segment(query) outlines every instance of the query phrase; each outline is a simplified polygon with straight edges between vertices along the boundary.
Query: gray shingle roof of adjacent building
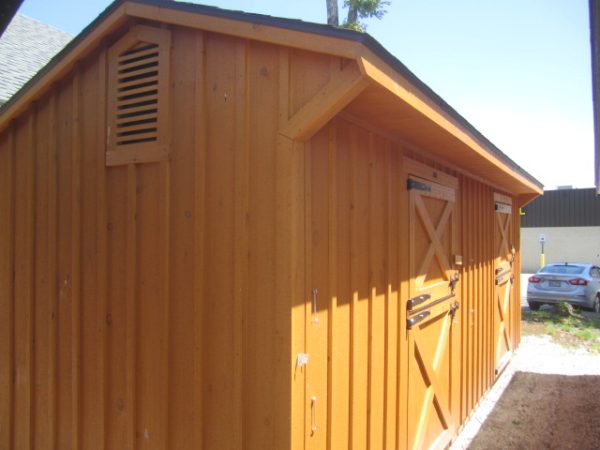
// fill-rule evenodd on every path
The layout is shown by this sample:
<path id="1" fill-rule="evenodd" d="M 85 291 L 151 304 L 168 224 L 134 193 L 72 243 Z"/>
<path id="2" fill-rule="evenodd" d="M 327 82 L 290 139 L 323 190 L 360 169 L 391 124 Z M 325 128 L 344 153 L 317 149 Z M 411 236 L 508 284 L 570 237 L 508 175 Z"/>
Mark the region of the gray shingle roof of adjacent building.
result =
<path id="1" fill-rule="evenodd" d="M 63 31 L 18 13 L 10 23 L 0 39 L 0 105 L 9 99 L 57 53 L 72 39 L 71 35 Z"/>

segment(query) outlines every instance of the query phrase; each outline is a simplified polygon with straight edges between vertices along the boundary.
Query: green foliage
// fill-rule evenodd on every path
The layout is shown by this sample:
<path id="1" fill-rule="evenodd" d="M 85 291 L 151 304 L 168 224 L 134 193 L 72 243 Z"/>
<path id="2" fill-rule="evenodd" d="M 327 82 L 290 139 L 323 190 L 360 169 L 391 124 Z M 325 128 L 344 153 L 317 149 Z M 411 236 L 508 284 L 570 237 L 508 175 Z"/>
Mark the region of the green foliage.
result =
<path id="1" fill-rule="evenodd" d="M 344 5 L 346 7 L 350 10 L 355 9 L 357 13 L 358 18 L 361 19 L 376 17 L 374 18 L 380 19 L 384 16 L 386 12 L 385 7 L 389 6 L 390 2 L 385 0 L 345 0 Z"/>
<path id="2" fill-rule="evenodd" d="M 355 22 L 351 23 L 345 22 L 344 23 L 342 26 L 342 28 L 350 29 L 351 30 L 360 32 L 364 32 L 366 28 L 365 26 Z"/>
<path id="3" fill-rule="evenodd" d="M 385 8 L 391 3 L 386 0 L 344 0 L 344 7 L 348 8 L 348 16 L 342 27 L 358 31 L 365 31 L 366 25 L 360 22 L 363 19 L 373 18 L 381 19 L 385 14 L 387 12 Z"/>
<path id="4" fill-rule="evenodd" d="M 591 341 L 595 339 L 595 335 L 594 334 L 591 330 L 587 329 L 578 329 L 574 330 L 574 335 L 580 339 L 583 340 L 587 341 Z"/>
<path id="5" fill-rule="evenodd" d="M 570 304 L 566 302 L 560 302 L 556 304 L 556 310 L 559 315 L 564 317 L 573 316 L 574 314 L 573 306 Z"/>
<path id="6" fill-rule="evenodd" d="M 590 351 L 600 353 L 600 322 L 595 315 L 588 313 L 584 314 L 574 310 L 570 304 L 555 304 L 552 309 L 542 309 L 538 311 L 528 311 L 523 313 L 522 319 L 524 323 L 523 328 L 524 334 L 530 335 L 535 334 L 545 334 L 551 336 L 553 340 L 569 347 L 578 347 L 582 346 L 586 348 Z"/>

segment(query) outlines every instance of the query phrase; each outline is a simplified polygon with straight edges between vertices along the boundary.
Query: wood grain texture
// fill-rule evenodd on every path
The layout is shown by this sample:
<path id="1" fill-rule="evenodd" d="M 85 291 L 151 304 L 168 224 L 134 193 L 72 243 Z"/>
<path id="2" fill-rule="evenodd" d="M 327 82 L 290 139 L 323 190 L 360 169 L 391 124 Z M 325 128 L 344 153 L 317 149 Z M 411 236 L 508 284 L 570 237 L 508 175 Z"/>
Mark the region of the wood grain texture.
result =
<path id="1" fill-rule="evenodd" d="M 50 95 L 48 106 L 48 164 L 47 168 L 48 176 L 47 190 L 48 194 L 48 239 L 47 243 L 48 249 L 48 283 L 47 300 L 49 305 L 48 318 L 49 327 L 47 348 L 49 365 L 47 375 L 48 406 L 46 411 L 48 426 L 47 444 L 49 449 L 56 449 L 57 441 L 57 380 L 58 324 L 57 265 L 58 255 L 57 236 L 58 184 L 58 173 L 57 162 L 58 158 L 57 125 L 56 119 L 57 111 L 57 94 Z"/>
<path id="2" fill-rule="evenodd" d="M 196 369 L 204 351 L 194 343 L 202 329 L 201 317 L 202 295 L 196 295 L 196 278 L 204 279 L 195 260 L 195 230 L 198 223 L 202 223 L 203 217 L 195 207 L 196 183 L 200 186 L 204 179 L 196 180 L 196 159 L 204 156 L 204 137 L 198 134 L 198 128 L 202 127 L 204 118 L 196 115 L 196 108 L 201 108 L 202 104 L 185 100 L 192 95 L 197 96 L 203 85 L 195 80 L 202 80 L 203 65 L 196 52 L 191 55 L 187 49 L 197 47 L 198 51 L 202 50 L 202 36 L 185 30 L 175 30 L 173 34 L 172 65 L 173 98 L 172 117 L 175 130 L 172 139 L 172 157 L 168 164 L 168 179 L 165 171 L 164 195 L 168 196 L 169 207 L 165 211 L 165 230 L 168 234 L 165 244 L 164 253 L 169 263 L 163 266 L 164 276 L 168 276 L 168 290 L 161 304 L 164 317 L 168 317 L 168 325 L 164 328 L 167 356 L 160 376 L 166 381 L 161 392 L 165 406 L 160 422 L 165 422 L 164 443 L 157 439 L 156 445 L 168 448 L 201 447 L 200 432 L 195 429 L 202 426 L 200 415 L 201 403 L 199 396 L 201 385 L 196 386 L 201 380 Z"/>
<path id="3" fill-rule="evenodd" d="M 136 448 L 137 410 L 136 406 L 137 364 L 137 339 L 138 314 L 137 263 L 137 208 L 137 170 L 134 164 L 128 164 L 125 189 L 126 209 L 123 219 L 125 230 L 125 300 L 124 322 L 125 332 L 124 348 L 125 354 L 125 389 L 123 402 L 127 412 L 125 418 L 124 443 L 129 448 Z"/>
<path id="4" fill-rule="evenodd" d="M 91 447 L 100 450 L 106 450 L 107 417 L 108 375 L 108 364 L 107 357 L 108 345 L 107 341 L 108 333 L 107 321 L 108 303 L 108 238 L 107 175 L 105 166 L 102 162 L 105 154 L 105 136 L 103 132 L 106 127 L 106 103 L 97 101 L 95 114 L 97 119 L 97 127 L 91 130 L 95 144 L 94 161 L 89 169 L 91 173 L 95 170 L 95 188 L 90 187 L 90 198 L 95 196 L 96 216 L 96 231 L 97 235 L 95 241 L 96 272 L 95 276 L 96 298 L 95 312 L 92 317 L 94 333 L 92 339 L 96 357 L 96 369 L 95 382 L 90 381 L 90 386 L 95 392 L 93 403 L 95 413 L 92 420 L 90 428 L 84 435 L 91 435 Z M 96 75 L 95 85 L 90 85 L 90 91 L 95 90 L 97 98 L 104 98 L 106 91 L 106 49 L 101 47 L 95 67 Z"/>
<path id="5" fill-rule="evenodd" d="M 392 132 L 373 117 L 356 117 L 356 107 L 376 99 L 378 94 L 362 85 L 364 73 L 346 58 L 188 27 L 165 26 L 172 38 L 168 66 L 169 158 L 115 156 L 124 166 L 106 160 L 108 41 L 64 73 L 61 81 L 45 88 L 33 107 L 19 106 L 24 113 L 0 131 L 0 326 L 0 448 L 86 449 L 233 448 L 355 449 L 404 448 L 432 439 L 425 432 L 409 439 L 409 420 L 429 421 L 445 439 L 465 420 L 495 378 L 495 257 L 516 245 L 515 274 L 520 268 L 516 217 L 499 225 L 493 202 L 516 205 L 525 199 L 485 182 L 485 172 L 475 176 Z M 438 388 L 452 378 L 447 391 L 435 395 L 415 381 L 415 344 L 430 356 L 435 353 L 425 330 L 412 339 L 407 328 L 408 302 L 416 285 L 428 284 L 423 272 L 433 266 L 432 277 L 444 289 L 449 281 L 437 268 L 459 271 L 461 308 L 453 322 L 438 306 L 440 336 L 459 353 L 460 373 L 456 376 L 446 354 L 421 362 Z M 519 343 L 518 281 L 511 286 L 505 330 L 512 349 Z M 431 183 L 430 198 L 412 198 L 407 188 L 407 177 Z M 410 236 L 418 229 L 434 246 L 422 239 L 412 247 Z M 437 409 L 423 409 L 423 399 L 441 404 Z M 308 353 L 308 364 L 297 366 L 299 353 Z M 360 101 L 345 104 L 361 88 Z M 285 135 L 292 127 L 302 142 Z M 456 203 L 454 210 L 435 202 Z"/>
<path id="6" fill-rule="evenodd" d="M 14 312 L 15 334 L 14 353 L 15 374 L 14 385 L 14 409 L 15 418 L 14 449 L 26 449 L 31 447 L 35 430 L 33 421 L 34 415 L 33 404 L 34 392 L 33 380 L 35 371 L 33 350 L 34 328 L 34 280 L 35 258 L 34 226 L 35 220 L 35 161 L 36 141 L 34 130 L 37 113 L 34 109 L 17 129 L 15 171 L 18 175 L 15 181 L 15 244 L 14 291 L 15 299 Z"/>
<path id="7" fill-rule="evenodd" d="M 194 114 L 194 146 L 193 167 L 194 171 L 193 194 L 193 207 L 195 211 L 193 229 L 193 266 L 196 274 L 193 278 L 192 286 L 193 290 L 193 304 L 191 313 L 193 318 L 193 373 L 194 379 L 192 391 L 193 413 L 192 417 L 194 425 L 191 432 L 191 438 L 194 445 L 198 448 L 202 448 L 203 436 L 204 431 L 202 417 L 203 407 L 203 364 L 205 351 L 203 338 L 204 334 L 205 312 L 203 301 L 205 289 L 206 273 L 205 266 L 207 259 L 205 252 L 205 224 L 207 219 L 204 214 L 206 202 L 207 124 L 208 118 L 206 100 L 205 80 L 206 74 L 205 43 L 205 33 L 196 33 L 194 49 L 196 66 L 194 74 L 195 95 Z"/>
<path id="8" fill-rule="evenodd" d="M 32 420 L 35 430 L 33 434 L 32 446 L 39 449 L 49 441 L 49 433 L 47 416 L 49 401 L 48 391 L 46 387 L 47 375 L 49 371 L 49 355 L 47 347 L 50 322 L 49 317 L 48 286 L 52 284 L 48 278 L 48 197 L 48 140 L 38 140 L 36 145 L 35 172 L 36 176 L 35 191 L 35 207 L 36 216 L 34 228 L 35 256 L 34 281 L 33 350 L 33 392 L 33 416 Z M 33 131 L 36 136 L 48 136 L 48 122 L 47 109 L 44 104 L 37 107 L 37 115 Z"/>
<path id="9" fill-rule="evenodd" d="M 71 262 L 71 351 L 72 395 L 71 416 L 72 422 L 70 426 L 71 434 L 71 445 L 75 448 L 80 447 L 81 381 L 81 278 L 82 273 L 81 262 L 81 173 L 82 169 L 81 162 L 81 151 L 82 147 L 81 136 L 81 74 L 80 69 L 76 69 L 72 82 L 72 99 L 71 112 L 72 116 L 71 137 L 71 166 L 72 170 L 71 181 Z"/>
<path id="10" fill-rule="evenodd" d="M 5 219 L 0 221 L 0 311 L 0 320 L 2 324 L 0 334 L 0 356 L 1 360 L 0 371 L 0 442 L 4 448 L 12 448 L 14 440 L 14 345 L 15 337 L 14 333 L 15 323 L 14 310 L 15 294 L 14 290 L 15 224 L 15 165 L 14 161 L 15 143 L 14 129 L 12 127 L 0 137 L 0 182 L 2 186 L 0 190 L 0 214 Z"/>

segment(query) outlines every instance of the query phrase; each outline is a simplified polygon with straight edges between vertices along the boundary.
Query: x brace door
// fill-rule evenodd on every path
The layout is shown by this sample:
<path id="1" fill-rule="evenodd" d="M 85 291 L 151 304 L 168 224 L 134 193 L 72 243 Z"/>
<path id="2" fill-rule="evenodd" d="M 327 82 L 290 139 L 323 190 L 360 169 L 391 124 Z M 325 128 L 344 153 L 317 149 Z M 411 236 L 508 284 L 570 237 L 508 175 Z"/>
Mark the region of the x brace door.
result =
<path id="1" fill-rule="evenodd" d="M 513 245 L 512 222 L 512 198 L 499 194 L 494 194 L 495 206 L 495 247 L 496 251 L 495 266 L 494 324 L 495 348 L 495 362 L 496 374 L 499 374 L 508 361 L 512 352 L 511 335 L 511 327 L 513 286 L 513 262 L 515 251 Z"/>
<path id="2" fill-rule="evenodd" d="M 413 449 L 430 448 L 445 448 L 454 434 L 457 407 L 460 357 L 459 352 L 459 324 L 455 314 L 460 304 L 459 271 L 454 267 L 460 258 L 456 253 L 456 242 L 458 221 L 456 187 L 444 185 L 411 175 L 406 182 L 409 193 L 409 246 L 410 294 L 406 305 L 409 348 L 408 411 L 408 446 Z"/>

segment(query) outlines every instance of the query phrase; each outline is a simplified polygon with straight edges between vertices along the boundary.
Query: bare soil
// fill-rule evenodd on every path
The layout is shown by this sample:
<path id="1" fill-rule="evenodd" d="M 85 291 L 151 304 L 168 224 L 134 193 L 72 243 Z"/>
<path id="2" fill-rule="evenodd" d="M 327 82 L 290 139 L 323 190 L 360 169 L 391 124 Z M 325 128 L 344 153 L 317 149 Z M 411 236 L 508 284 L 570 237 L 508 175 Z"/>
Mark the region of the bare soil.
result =
<path id="1" fill-rule="evenodd" d="M 598 421 L 600 417 L 600 376 L 588 375 L 572 376 L 523 372 L 516 372 L 502 396 L 470 445 L 468 449 L 575 449 L 580 450 L 600 448 L 600 425 Z"/>
<path id="2" fill-rule="evenodd" d="M 452 450 L 477 449 L 589 449 L 600 450 L 600 317 L 594 313 L 577 310 L 565 316 L 561 308 L 545 305 L 537 312 L 529 311 L 523 292 L 522 305 L 522 341 L 511 362 L 474 411 L 451 448 Z M 527 275 L 522 275 L 522 286 L 526 286 Z"/>

